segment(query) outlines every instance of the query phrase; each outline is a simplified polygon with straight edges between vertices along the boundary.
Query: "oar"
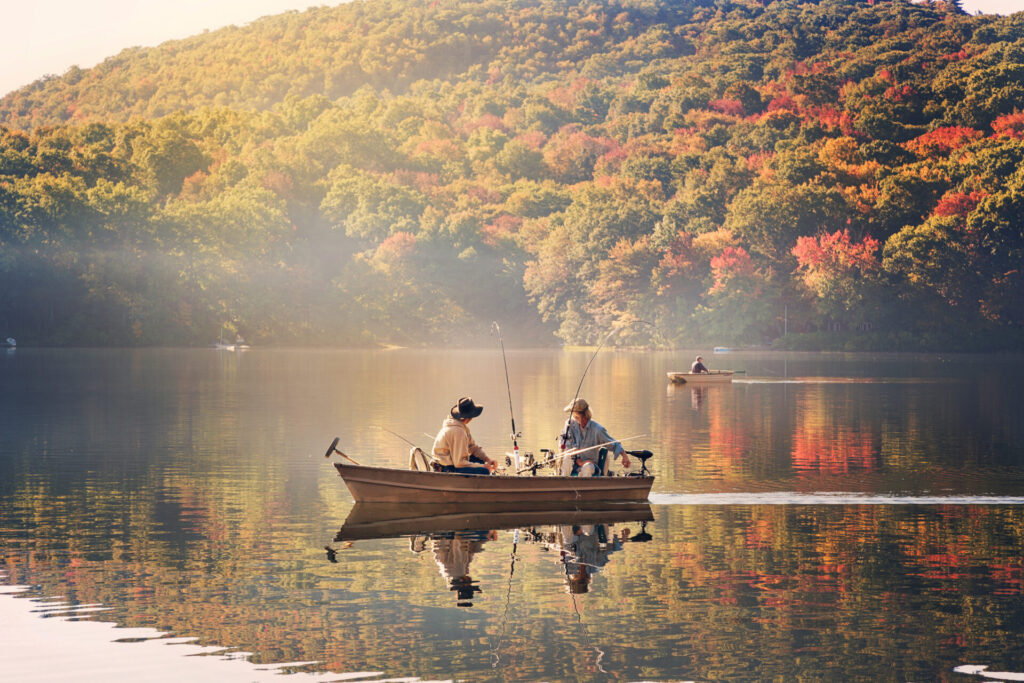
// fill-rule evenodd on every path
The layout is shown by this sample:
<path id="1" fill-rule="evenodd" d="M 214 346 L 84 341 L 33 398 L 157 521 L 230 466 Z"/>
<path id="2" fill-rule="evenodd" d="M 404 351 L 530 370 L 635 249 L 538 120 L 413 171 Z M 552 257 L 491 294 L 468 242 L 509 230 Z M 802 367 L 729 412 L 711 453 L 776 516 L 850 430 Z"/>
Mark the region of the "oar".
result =
<path id="1" fill-rule="evenodd" d="M 336 447 L 341 437 L 335 437 L 335 438 L 330 445 L 325 454 L 325 458 L 329 458 L 333 453 L 335 453 L 357 465 L 361 465 L 357 461 L 352 458 L 339 450 Z"/>

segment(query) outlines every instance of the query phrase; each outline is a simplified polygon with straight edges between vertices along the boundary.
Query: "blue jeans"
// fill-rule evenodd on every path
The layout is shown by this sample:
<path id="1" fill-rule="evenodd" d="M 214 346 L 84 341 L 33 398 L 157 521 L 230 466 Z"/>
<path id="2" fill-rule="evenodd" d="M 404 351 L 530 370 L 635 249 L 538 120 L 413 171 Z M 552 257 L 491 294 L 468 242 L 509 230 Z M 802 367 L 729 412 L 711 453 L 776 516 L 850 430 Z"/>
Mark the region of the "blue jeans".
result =
<path id="1" fill-rule="evenodd" d="M 442 466 L 440 471 L 448 473 L 470 474 L 477 475 L 490 475 L 490 470 L 486 467 L 480 467 L 468 466 L 462 467 L 446 466 Z"/>

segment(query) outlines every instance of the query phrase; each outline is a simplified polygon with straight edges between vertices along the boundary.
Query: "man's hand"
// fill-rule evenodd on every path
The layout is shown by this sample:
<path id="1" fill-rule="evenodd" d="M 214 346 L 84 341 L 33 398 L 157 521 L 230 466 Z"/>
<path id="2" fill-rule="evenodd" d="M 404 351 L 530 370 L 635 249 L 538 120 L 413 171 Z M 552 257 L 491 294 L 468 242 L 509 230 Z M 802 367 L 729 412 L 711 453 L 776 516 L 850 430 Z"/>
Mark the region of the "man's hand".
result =
<path id="1" fill-rule="evenodd" d="M 630 468 L 631 462 L 627 454 L 624 451 L 621 456 L 621 463 L 624 468 Z"/>

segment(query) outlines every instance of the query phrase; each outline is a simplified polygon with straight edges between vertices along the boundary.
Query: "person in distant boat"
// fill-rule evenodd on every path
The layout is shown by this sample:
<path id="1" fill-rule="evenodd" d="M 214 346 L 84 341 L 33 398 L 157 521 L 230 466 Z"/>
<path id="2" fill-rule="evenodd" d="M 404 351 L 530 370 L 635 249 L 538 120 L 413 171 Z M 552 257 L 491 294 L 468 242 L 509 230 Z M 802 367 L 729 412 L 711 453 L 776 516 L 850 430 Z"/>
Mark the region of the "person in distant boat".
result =
<path id="1" fill-rule="evenodd" d="M 441 471 L 468 474 L 490 474 L 497 466 L 497 462 L 488 457 L 484 451 L 473 439 L 468 427 L 469 422 L 482 413 L 484 407 L 475 404 L 471 397 L 461 398 L 451 409 L 435 439 L 432 449 L 433 459 L 441 465 Z"/>
<path id="2" fill-rule="evenodd" d="M 621 465 L 627 469 L 630 465 L 630 461 L 621 444 L 610 436 L 604 427 L 592 419 L 592 413 L 586 400 L 578 398 L 563 409 L 571 414 L 562 435 L 562 444 L 565 451 L 580 450 L 576 455 L 565 458 L 562 464 L 562 475 L 575 474 L 582 477 L 588 477 L 598 473 L 600 453 L 602 449 L 613 450 L 615 458 L 621 458 Z"/>
<path id="3" fill-rule="evenodd" d="M 695 374 L 708 373 L 710 372 L 707 367 L 703 364 L 703 360 L 702 356 L 698 355 L 695 360 L 691 366 L 691 373 Z"/>

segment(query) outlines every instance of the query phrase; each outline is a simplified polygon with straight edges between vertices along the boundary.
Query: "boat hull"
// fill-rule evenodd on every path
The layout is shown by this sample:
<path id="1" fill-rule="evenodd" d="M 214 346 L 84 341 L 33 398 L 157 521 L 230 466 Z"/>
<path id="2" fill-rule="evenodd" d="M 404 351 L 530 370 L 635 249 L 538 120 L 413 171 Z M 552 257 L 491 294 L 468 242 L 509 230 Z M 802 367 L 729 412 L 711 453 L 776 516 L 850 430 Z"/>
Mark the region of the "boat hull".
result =
<path id="1" fill-rule="evenodd" d="M 616 501 L 646 501 L 654 480 L 653 476 L 637 477 L 592 477 L 473 475 L 371 467 L 334 463 L 337 470 L 357 503 L 553 503 L 574 504 Z"/>
<path id="2" fill-rule="evenodd" d="M 732 381 L 734 373 L 733 371 L 713 371 L 709 373 L 669 372 L 667 374 L 669 380 L 674 383 L 703 384 L 711 384 L 728 383 Z"/>

